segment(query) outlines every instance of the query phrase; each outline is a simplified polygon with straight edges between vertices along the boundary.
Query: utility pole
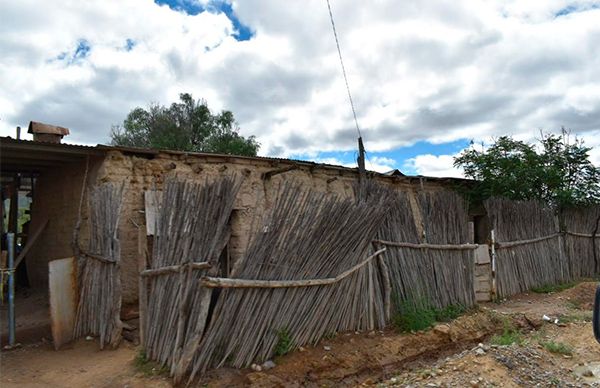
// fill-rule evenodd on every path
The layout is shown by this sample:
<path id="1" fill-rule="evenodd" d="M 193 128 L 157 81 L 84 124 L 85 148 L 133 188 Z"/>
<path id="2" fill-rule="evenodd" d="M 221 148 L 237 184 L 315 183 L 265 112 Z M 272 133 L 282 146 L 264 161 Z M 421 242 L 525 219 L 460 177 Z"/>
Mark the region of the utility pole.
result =
<path id="1" fill-rule="evenodd" d="M 358 200 L 366 200 L 366 180 L 365 157 L 365 151 L 362 139 L 363 138 L 359 136 L 358 141 L 359 155 L 357 160 L 359 172 L 359 181 Z"/>

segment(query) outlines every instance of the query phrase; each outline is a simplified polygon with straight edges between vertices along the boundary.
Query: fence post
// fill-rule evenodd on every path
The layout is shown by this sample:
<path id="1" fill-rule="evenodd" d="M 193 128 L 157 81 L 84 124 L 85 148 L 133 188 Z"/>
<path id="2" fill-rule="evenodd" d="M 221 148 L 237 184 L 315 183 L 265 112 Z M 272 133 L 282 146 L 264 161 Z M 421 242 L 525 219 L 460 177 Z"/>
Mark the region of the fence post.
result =
<path id="1" fill-rule="evenodd" d="M 558 238 L 558 244 L 560 267 L 559 265 L 561 279 L 558 280 L 561 282 L 572 280 L 570 263 L 566 263 L 566 246 L 564 236 L 561 229 L 561 225 L 559 215 L 555 215 L 554 217 L 556 232 L 559 233 Z"/>
<path id="2" fill-rule="evenodd" d="M 15 295 L 15 270 L 14 266 L 15 250 L 15 233 L 7 233 L 8 262 L 8 327 L 9 331 L 8 340 L 8 346 L 12 348 L 15 344 L 15 303 L 14 299 Z M 14 196 L 12 200 L 14 200 Z"/>
<path id="3" fill-rule="evenodd" d="M 490 233 L 491 243 L 491 253 L 492 275 L 492 287 L 491 291 L 492 295 L 492 300 L 493 300 L 497 297 L 497 293 L 496 270 L 496 266 L 495 235 L 495 230 L 491 229 Z"/>

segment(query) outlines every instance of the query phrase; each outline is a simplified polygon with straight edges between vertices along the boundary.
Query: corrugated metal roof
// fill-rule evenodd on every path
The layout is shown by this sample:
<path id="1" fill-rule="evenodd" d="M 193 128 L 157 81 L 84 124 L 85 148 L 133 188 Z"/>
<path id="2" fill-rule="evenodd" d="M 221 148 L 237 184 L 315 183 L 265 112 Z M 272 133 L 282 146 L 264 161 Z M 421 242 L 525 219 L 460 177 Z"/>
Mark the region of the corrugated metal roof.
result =
<path id="1" fill-rule="evenodd" d="M 60 166 L 65 164 L 84 161 L 88 155 L 103 156 L 104 152 L 99 150 L 95 147 L 67 144 L 53 143 L 24 140 L 18 140 L 7 137 L 0 137 L 0 164 L 2 172 L 38 172 Z"/>
<path id="2" fill-rule="evenodd" d="M 226 162 L 236 160 L 259 161 L 288 165 L 293 164 L 311 169 L 317 168 L 357 173 L 359 168 L 319 163 L 309 161 L 259 156 L 245 156 L 211 153 L 188 152 L 171 150 L 148 149 L 142 148 L 104 145 L 88 146 L 61 143 L 57 144 L 27 140 L 18 140 L 7 137 L 0 137 L 0 142 L 2 170 L 7 166 L 14 168 L 19 166 L 15 164 L 20 160 L 41 168 L 54 166 L 64 163 L 83 160 L 88 155 L 102 156 L 109 151 L 116 151 L 136 155 L 150 155 L 155 156 L 160 154 L 193 156 L 208 158 L 219 158 Z M 472 182 L 472 180 L 462 178 L 444 177 L 409 176 L 402 174 L 399 170 L 394 170 L 390 173 L 381 173 L 370 171 L 369 175 L 387 178 L 411 181 L 416 180 L 424 180 L 442 182 Z"/>

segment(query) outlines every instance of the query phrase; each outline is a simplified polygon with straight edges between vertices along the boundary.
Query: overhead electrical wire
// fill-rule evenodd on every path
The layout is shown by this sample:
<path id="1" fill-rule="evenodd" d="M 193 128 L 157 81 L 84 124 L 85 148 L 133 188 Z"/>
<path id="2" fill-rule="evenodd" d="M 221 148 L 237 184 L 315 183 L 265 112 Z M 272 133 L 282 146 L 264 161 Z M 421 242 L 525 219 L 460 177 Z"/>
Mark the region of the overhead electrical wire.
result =
<path id="1" fill-rule="evenodd" d="M 333 17 L 330 1 L 326 0 L 327 2 L 328 9 L 331 23 L 338 53 L 343 75 L 345 82 L 346 87 L 348 96 L 350 103 L 356 127 L 359 137 L 362 137 L 357 118 L 356 112 L 353 101 L 345 68 L 342 55 L 337 33 Z"/>

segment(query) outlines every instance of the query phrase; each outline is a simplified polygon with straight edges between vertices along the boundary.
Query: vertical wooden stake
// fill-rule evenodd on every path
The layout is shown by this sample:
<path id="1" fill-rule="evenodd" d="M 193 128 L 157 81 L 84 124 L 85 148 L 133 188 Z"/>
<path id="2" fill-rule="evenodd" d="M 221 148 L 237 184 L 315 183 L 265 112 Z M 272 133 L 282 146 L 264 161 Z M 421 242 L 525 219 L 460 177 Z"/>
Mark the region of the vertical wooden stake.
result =
<path id="1" fill-rule="evenodd" d="M 144 226 L 138 226 L 138 270 L 140 274 L 138 277 L 139 297 L 139 327 L 140 343 L 144 348 L 144 344 L 146 325 L 147 295 L 147 279 L 141 275 L 141 272 L 147 269 L 147 253 L 146 232 Z"/>
<path id="2" fill-rule="evenodd" d="M 495 240 L 495 231 L 493 228 L 490 232 L 491 242 L 491 256 L 492 278 L 492 291 L 491 289 L 492 296 L 492 300 L 496 300 L 494 299 L 497 298 L 497 293 L 496 270 L 496 263 Z"/>

